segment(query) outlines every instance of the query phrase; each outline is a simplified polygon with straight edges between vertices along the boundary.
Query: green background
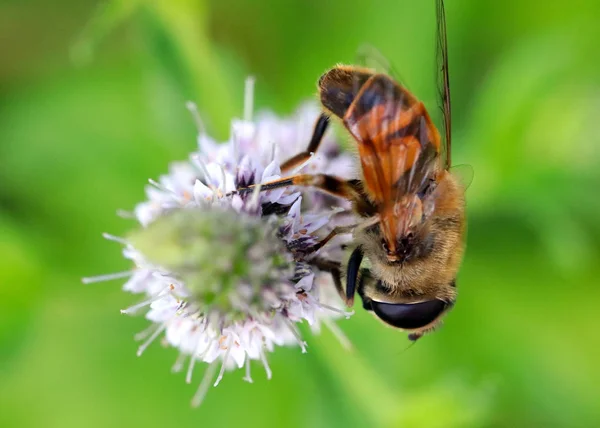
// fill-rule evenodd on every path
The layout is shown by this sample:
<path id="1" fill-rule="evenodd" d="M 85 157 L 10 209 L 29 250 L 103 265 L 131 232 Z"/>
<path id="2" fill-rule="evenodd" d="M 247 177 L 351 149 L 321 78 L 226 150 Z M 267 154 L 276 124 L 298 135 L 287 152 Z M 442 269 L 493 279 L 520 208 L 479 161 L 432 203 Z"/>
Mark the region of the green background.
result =
<path id="1" fill-rule="evenodd" d="M 467 193 L 470 222 L 467 256 L 459 278 L 460 298 L 444 327 L 405 352 L 406 336 L 383 327 L 366 312 L 339 323 L 356 347 L 346 353 L 329 332 L 309 338 L 309 354 L 302 355 L 298 349 L 281 349 L 269 356 L 275 376 L 267 382 L 256 365 L 253 385 L 242 382 L 242 371 L 229 373 L 198 410 L 188 407 L 195 388 L 169 372 L 177 351 L 155 344 L 139 359 L 132 336 L 147 325 L 143 318 L 122 317 L 118 312 L 136 299 L 120 290 L 119 282 L 82 286 L 80 277 L 128 269 L 117 245 L 101 239 L 101 232 L 124 234 L 132 224 L 114 215 L 117 208 L 129 209 L 142 200 L 146 179 L 166 172 L 169 161 L 185 158 L 195 147 L 195 129 L 183 102 L 195 99 L 212 134 L 226 139 L 231 118 L 242 114 L 244 76 L 256 75 L 256 104 L 286 115 L 315 92 L 315 81 L 326 68 L 338 62 L 352 62 L 357 46 L 366 41 L 378 47 L 394 64 L 412 90 L 432 107 L 433 1 L 264 0 L 256 1 L 131 0 L 113 1 L 100 6 L 90 1 L 4 0 L 0 12 L 0 427 L 204 426 L 293 427 L 600 427 L 600 337 L 598 330 L 600 211 L 600 54 L 600 4 L 595 0 L 547 1 L 447 0 L 447 6 L 454 113 L 454 160 L 474 166 L 475 180 Z"/>

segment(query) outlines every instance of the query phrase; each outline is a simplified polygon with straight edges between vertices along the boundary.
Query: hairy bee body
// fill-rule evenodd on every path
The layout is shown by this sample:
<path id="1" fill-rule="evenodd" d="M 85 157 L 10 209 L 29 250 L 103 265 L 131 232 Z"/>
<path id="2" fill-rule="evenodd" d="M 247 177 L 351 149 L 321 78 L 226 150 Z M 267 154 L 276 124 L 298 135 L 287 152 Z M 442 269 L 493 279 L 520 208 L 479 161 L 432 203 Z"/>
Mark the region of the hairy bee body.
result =
<path id="1" fill-rule="evenodd" d="M 456 298 L 455 278 L 459 269 L 464 249 L 465 217 L 464 189 L 452 175 L 442 171 L 443 177 L 437 188 L 443 199 L 438 200 L 439 204 L 428 222 L 408 244 L 407 255 L 402 263 L 390 263 L 381 244 L 382 238 L 378 228 L 358 229 L 354 236 L 355 245 L 362 248 L 366 258 L 370 261 L 372 276 L 381 281 L 361 290 L 365 299 L 398 303 L 411 303 L 416 299 L 425 300 L 436 298 L 451 302 Z"/>
<path id="2" fill-rule="evenodd" d="M 263 191 L 288 186 L 312 186 L 330 194 L 350 201 L 359 221 L 356 225 L 336 227 L 304 255 L 315 267 L 332 273 L 336 288 L 349 307 L 353 305 L 355 293 L 361 297 L 364 308 L 371 311 L 387 325 L 411 332 L 408 338 L 415 340 L 434 328 L 456 301 L 456 276 L 463 256 L 465 227 L 465 186 L 451 171 L 451 116 L 444 5 L 442 0 L 436 0 L 438 27 L 438 86 L 444 121 L 444 138 L 438 131 L 423 103 L 391 76 L 365 67 L 338 65 L 324 73 L 318 81 L 319 97 L 324 110 L 315 125 L 313 135 L 305 151 L 292 157 L 281 165 L 282 172 L 293 170 L 311 157 L 316 151 L 332 117 L 340 120 L 356 143 L 361 169 L 361 179 L 347 180 L 324 174 L 299 174 L 260 184 Z M 345 269 L 345 285 L 342 281 L 341 263 L 320 258 L 318 251 L 336 234 L 353 233 L 353 249 Z M 370 265 L 361 266 L 365 256 Z M 239 192 L 253 191 L 251 186 Z"/>

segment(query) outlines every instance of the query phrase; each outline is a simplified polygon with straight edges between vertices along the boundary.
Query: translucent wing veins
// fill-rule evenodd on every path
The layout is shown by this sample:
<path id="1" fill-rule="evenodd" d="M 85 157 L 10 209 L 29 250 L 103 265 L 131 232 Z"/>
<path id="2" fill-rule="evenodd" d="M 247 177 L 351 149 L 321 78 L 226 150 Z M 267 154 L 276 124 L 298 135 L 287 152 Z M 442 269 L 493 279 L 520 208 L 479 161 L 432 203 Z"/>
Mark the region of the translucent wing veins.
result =
<path id="1" fill-rule="evenodd" d="M 437 32 L 437 59 L 436 57 L 437 68 L 436 72 L 438 88 L 439 104 L 443 117 L 445 147 L 443 151 L 445 156 L 444 167 L 448 170 L 451 166 L 451 134 L 452 130 L 451 109 L 451 101 L 448 60 L 447 37 L 445 9 L 443 0 L 436 0 Z"/>

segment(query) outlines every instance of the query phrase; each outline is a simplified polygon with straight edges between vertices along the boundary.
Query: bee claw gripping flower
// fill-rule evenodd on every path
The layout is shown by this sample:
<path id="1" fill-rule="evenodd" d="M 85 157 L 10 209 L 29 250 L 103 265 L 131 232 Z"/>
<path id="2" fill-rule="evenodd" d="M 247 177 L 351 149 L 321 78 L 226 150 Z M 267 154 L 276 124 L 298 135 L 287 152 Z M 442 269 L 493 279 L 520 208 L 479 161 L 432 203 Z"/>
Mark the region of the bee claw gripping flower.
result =
<path id="1" fill-rule="evenodd" d="M 230 141 L 218 144 L 205 134 L 195 106 L 187 105 L 195 116 L 199 131 L 199 151 L 192 154 L 189 160 L 172 164 L 168 175 L 150 183 L 146 190 L 148 200 L 137 205 L 133 215 L 140 226 L 125 238 L 104 234 L 105 238 L 116 241 L 124 246 L 123 255 L 135 265 L 131 271 L 83 279 L 86 283 L 128 277 L 124 290 L 143 296 L 140 302 L 121 311 L 129 315 L 143 311 L 151 326 L 135 336 L 141 343 L 138 356 L 155 340 L 162 336 L 162 342 L 178 349 L 180 353 L 173 367 L 174 372 L 185 370 L 187 383 L 191 383 L 196 364 L 203 362 L 208 366 L 192 400 L 194 407 L 201 403 L 211 384 L 217 386 L 227 369 L 245 368 L 244 380 L 251 382 L 251 361 L 262 364 L 268 379 L 272 374 L 266 357 L 276 346 L 295 345 L 305 352 L 307 347 L 296 325 L 306 320 L 314 332 L 318 332 L 321 324 L 327 326 L 346 344 L 347 340 L 332 319 L 351 315 L 341 309 L 342 303 L 336 294 L 330 274 L 317 270 L 303 255 L 303 251 L 312 246 L 335 226 L 342 208 L 332 209 L 330 199 L 306 189 L 302 194 L 290 188 L 260 192 L 260 183 L 281 177 L 280 164 L 290 155 L 304 150 L 319 111 L 315 105 L 304 105 L 291 119 L 279 119 L 267 112 L 252 120 L 252 80 L 247 80 L 244 120 L 233 120 Z M 326 135 L 320 152 L 299 168 L 303 172 L 333 172 L 337 175 L 351 176 L 351 158 L 341 154 L 333 137 Z M 341 258 L 340 245 L 321 249 L 320 254 L 332 259 Z M 254 193 L 238 196 L 233 190 L 256 184 Z"/>

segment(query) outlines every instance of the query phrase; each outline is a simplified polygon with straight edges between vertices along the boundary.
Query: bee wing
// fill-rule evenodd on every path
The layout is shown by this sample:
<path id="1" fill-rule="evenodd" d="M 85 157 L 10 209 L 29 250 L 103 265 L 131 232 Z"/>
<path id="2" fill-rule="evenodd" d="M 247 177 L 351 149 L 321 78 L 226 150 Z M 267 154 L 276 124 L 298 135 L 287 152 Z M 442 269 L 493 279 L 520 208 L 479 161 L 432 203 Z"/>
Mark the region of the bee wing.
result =
<path id="1" fill-rule="evenodd" d="M 375 73 L 386 74 L 392 77 L 397 82 L 403 85 L 403 87 L 408 88 L 406 81 L 402 78 L 397 70 L 379 50 L 373 46 L 365 43 L 359 46 L 356 55 L 357 64 L 363 67 L 371 70 Z"/>
<path id="2" fill-rule="evenodd" d="M 450 167 L 449 171 L 458 181 L 461 185 L 465 191 L 469 188 L 473 180 L 474 176 L 474 171 L 472 166 L 468 164 L 461 164 Z"/>
<path id="3" fill-rule="evenodd" d="M 378 205 L 387 207 L 392 206 L 402 195 L 418 192 L 435 169 L 439 158 L 440 136 L 422 102 L 418 101 L 410 92 L 398 84 L 388 76 L 383 74 L 375 74 L 364 83 L 343 117 L 344 124 L 357 141 L 364 178 L 364 184 L 368 192 Z"/>
<path id="4" fill-rule="evenodd" d="M 437 33 L 436 38 L 436 71 L 438 95 L 438 106 L 441 111 L 443 119 L 443 143 L 441 149 L 442 164 L 446 170 L 451 167 L 451 130 L 452 126 L 451 113 L 451 100 L 448 61 L 447 35 L 446 26 L 445 8 L 443 0 L 436 0 Z"/>

